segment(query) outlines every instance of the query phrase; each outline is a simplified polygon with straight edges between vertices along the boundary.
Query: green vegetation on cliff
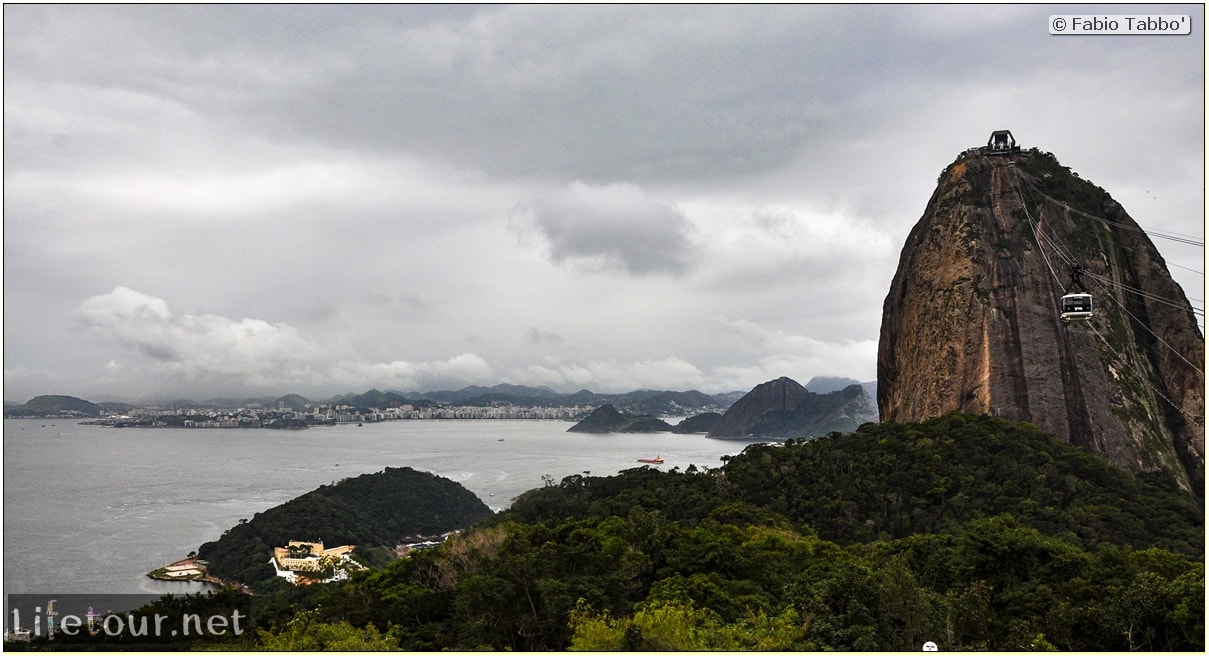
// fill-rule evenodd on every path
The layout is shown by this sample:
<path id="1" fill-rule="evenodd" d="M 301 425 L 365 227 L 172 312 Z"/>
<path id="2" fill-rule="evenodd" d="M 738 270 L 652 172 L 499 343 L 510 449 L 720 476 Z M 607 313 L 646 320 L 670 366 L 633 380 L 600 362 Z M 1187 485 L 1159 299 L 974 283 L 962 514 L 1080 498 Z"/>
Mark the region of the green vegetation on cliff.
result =
<path id="1" fill-rule="evenodd" d="M 443 544 L 340 583 L 289 591 L 302 614 L 268 598 L 258 645 L 307 644 L 330 633 L 378 640 L 410 650 L 468 649 L 703 650 L 916 650 L 929 639 L 945 650 L 1204 650 L 1203 514 L 1195 499 L 1166 480 L 1144 478 L 1119 470 L 1026 424 L 951 413 L 922 423 L 867 425 L 855 433 L 777 446 L 753 445 L 718 469 L 663 472 L 641 467 L 610 477 L 573 476 L 524 494 L 507 511 Z M 305 630 L 290 617 L 306 617 Z"/>

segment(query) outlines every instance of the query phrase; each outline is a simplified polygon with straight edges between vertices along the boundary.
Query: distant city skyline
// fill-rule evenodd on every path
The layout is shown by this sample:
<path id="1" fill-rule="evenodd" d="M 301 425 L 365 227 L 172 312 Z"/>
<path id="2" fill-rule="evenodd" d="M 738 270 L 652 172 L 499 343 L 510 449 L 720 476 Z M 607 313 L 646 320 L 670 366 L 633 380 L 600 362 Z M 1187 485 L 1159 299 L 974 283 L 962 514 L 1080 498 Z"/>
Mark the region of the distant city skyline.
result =
<path id="1" fill-rule="evenodd" d="M 4 401 L 58 393 L 91 400 L 301 395 L 317 400 L 368 390 L 428 391 L 504 383 L 609 393 L 640 389 L 740 391 L 784 375 L 804 383 L 816 375 L 874 381 L 882 306 L 908 232 L 922 214 L 941 171 L 967 147 L 984 144 L 993 130 L 1010 129 L 1022 148 L 1039 148 L 1110 193 L 1142 227 L 1190 238 L 1153 241 L 1195 307 L 1204 307 L 1204 5 L 1077 5 L 1088 14 L 1189 14 L 1194 32 L 1187 36 L 1054 36 L 1047 18 L 1072 11 L 1069 5 L 5 5 Z"/>

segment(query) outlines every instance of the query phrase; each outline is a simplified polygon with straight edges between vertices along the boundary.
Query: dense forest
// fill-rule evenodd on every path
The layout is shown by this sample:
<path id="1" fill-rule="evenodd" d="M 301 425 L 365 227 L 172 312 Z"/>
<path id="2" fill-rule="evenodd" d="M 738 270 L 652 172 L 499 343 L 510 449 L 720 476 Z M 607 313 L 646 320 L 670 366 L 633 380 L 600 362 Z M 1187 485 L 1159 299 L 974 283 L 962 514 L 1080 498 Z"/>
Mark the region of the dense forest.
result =
<path id="1" fill-rule="evenodd" d="M 253 597 L 258 629 L 238 641 L 218 646 L 254 649 L 750 650 L 914 650 L 931 640 L 942 650 L 1204 650 L 1204 528 L 1202 503 L 1159 475 L 1135 476 L 1025 424 L 955 413 L 920 423 L 868 424 L 853 433 L 779 445 L 752 445 L 717 469 L 660 471 L 643 467 L 609 477 L 572 476 L 520 496 L 510 508 L 432 549 L 359 573 L 342 583 L 267 589 Z"/>

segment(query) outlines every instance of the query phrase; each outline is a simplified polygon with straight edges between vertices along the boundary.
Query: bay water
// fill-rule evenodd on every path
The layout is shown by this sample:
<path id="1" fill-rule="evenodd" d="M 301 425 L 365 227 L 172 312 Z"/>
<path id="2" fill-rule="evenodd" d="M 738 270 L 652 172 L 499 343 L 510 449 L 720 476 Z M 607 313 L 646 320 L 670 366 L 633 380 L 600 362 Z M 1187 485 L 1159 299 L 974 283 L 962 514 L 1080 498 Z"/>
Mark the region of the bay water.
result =
<path id="1" fill-rule="evenodd" d="M 641 465 L 637 458 L 663 457 L 662 469 L 720 466 L 722 456 L 739 453 L 747 443 L 676 434 L 588 434 L 567 432 L 569 422 L 532 420 L 412 420 L 279 431 L 260 429 L 107 428 L 61 419 L 4 419 L 3 426 L 3 587 L 5 594 L 177 594 L 203 590 L 203 583 L 154 581 L 146 573 L 181 558 L 240 521 L 323 485 L 390 467 L 409 467 L 457 481 L 498 512 L 521 493 L 543 485 L 543 475 L 558 481 L 573 474 L 609 475 Z"/>

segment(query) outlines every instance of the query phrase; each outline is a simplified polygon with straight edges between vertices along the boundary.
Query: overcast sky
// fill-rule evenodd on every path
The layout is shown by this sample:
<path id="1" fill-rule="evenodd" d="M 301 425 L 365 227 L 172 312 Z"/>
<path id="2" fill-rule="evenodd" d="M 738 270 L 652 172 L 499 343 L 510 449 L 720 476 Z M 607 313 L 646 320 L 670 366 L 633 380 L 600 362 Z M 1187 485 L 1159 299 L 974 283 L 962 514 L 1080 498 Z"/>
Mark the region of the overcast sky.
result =
<path id="1" fill-rule="evenodd" d="M 282 6 L 5 5 L 4 10 L 4 400 L 22 402 L 38 394 L 68 394 L 92 400 L 299 394 L 316 399 L 371 389 L 414 391 L 509 383 L 611 392 L 641 388 L 740 391 L 783 375 L 804 383 L 817 374 L 874 380 L 882 305 L 908 232 L 924 211 L 939 174 L 964 148 L 985 143 L 992 129 L 1010 128 L 1024 148 L 1036 146 L 1111 193 L 1143 227 L 1204 238 L 1205 63 L 1203 6 L 1112 6 L 1099 13 L 1191 14 L 1192 36 L 1051 36 L 1048 15 L 1093 12 L 1088 6 Z M 1154 240 L 1195 306 L 1204 307 L 1204 248 Z"/>

